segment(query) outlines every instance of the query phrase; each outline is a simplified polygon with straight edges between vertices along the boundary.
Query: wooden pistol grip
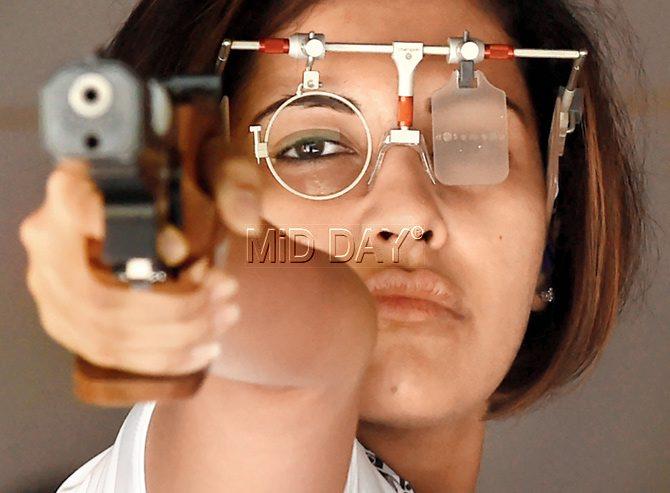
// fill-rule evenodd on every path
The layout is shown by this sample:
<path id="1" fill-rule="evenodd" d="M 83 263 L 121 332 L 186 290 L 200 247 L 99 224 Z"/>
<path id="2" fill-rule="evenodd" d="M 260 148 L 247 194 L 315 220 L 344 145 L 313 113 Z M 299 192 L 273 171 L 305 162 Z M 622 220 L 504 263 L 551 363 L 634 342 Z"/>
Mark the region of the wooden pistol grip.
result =
<path id="1" fill-rule="evenodd" d="M 205 370 L 181 376 L 151 376 L 100 367 L 87 361 L 80 357 L 76 357 L 73 374 L 74 393 L 82 402 L 107 407 L 120 407 L 131 406 L 138 402 L 149 401 L 161 401 L 187 398 L 195 394 L 203 382 L 206 375 Z"/>
<path id="2" fill-rule="evenodd" d="M 194 395 L 202 384 L 206 375 L 205 370 L 182 376 L 156 376 L 134 373 L 98 366 L 77 356 L 73 371 L 74 394 L 83 402 L 107 407 L 126 407 L 144 401 L 184 399 Z M 193 181 L 197 175 L 197 168 L 200 149 L 204 141 L 220 129 L 220 117 L 218 106 L 208 101 L 196 101 L 195 104 L 178 105 L 177 110 L 177 125 L 178 145 L 184 175 Z M 196 254 L 202 253 L 196 246 Z"/>

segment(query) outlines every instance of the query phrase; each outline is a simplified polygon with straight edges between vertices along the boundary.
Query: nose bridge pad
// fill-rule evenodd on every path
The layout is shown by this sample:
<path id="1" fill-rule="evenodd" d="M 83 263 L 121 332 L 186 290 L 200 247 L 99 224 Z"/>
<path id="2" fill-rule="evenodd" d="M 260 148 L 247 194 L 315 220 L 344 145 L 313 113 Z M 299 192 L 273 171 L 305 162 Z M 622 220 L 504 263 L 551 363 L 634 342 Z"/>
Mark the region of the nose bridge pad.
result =
<path id="1" fill-rule="evenodd" d="M 377 153 L 377 156 L 373 170 L 367 182 L 368 186 L 372 186 L 380 169 L 384 159 L 385 155 L 390 148 L 394 146 L 400 146 L 410 148 L 419 154 L 424 170 L 433 184 L 436 184 L 436 180 L 432 168 L 432 164 L 425 139 L 421 132 L 419 142 L 418 144 L 398 142 L 392 142 L 390 130 L 383 140 Z"/>

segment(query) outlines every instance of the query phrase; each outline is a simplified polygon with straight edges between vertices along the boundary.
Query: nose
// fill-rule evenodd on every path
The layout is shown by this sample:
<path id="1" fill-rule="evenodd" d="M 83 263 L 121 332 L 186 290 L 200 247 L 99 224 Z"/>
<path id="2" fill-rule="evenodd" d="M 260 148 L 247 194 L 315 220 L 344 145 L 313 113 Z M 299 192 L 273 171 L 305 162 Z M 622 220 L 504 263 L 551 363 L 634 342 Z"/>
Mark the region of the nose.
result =
<path id="1" fill-rule="evenodd" d="M 412 149 L 400 145 L 389 149 L 370 189 L 365 199 L 366 205 L 364 216 L 365 224 L 373 230 L 376 240 L 383 244 L 396 241 L 402 235 L 407 235 L 407 241 L 421 244 L 435 250 L 442 248 L 447 240 L 447 225 L 440 206 L 440 200 L 434 185 L 424 170 L 419 154 Z"/>

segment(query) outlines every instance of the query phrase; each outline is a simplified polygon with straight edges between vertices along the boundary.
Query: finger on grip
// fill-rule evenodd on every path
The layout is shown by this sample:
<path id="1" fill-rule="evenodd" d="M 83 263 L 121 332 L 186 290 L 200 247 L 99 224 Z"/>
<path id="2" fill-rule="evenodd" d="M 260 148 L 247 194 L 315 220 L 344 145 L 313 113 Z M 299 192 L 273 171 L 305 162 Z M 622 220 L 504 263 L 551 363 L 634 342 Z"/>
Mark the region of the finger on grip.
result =
<path id="1" fill-rule="evenodd" d="M 159 233 L 157 239 L 156 246 L 158 254 L 165 264 L 171 267 L 177 266 L 184 262 L 188 256 L 190 252 L 189 244 L 187 239 L 179 229 L 172 225 L 166 225 Z"/>
<path id="2" fill-rule="evenodd" d="M 209 343 L 187 350 L 177 350 L 171 351 L 165 350 L 127 351 L 116 355 L 106 354 L 90 355 L 90 361 L 102 367 L 152 376 L 175 376 L 184 375 L 205 369 L 221 352 L 219 343 Z"/>
<path id="3" fill-rule="evenodd" d="M 102 196 L 88 174 L 88 162 L 75 160 L 63 160 L 52 172 L 47 181 L 45 207 L 53 219 L 67 227 L 72 227 L 79 235 L 100 240 L 104 237 L 104 206 Z"/>

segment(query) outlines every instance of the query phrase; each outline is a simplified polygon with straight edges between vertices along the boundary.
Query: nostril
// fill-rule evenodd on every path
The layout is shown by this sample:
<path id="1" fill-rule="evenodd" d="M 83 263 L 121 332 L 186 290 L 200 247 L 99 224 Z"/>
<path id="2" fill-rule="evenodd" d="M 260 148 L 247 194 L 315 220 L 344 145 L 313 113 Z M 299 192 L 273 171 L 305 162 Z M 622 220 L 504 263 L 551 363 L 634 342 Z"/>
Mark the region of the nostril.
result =
<path id="1" fill-rule="evenodd" d="M 424 231 L 421 237 L 421 239 L 425 241 L 427 243 L 429 243 L 433 235 L 434 234 L 432 230 L 426 230 L 428 231 Z"/>
<path id="2" fill-rule="evenodd" d="M 383 230 L 378 233 L 378 234 L 380 237 L 386 241 L 390 239 L 394 234 L 390 231 L 386 230 Z"/>

